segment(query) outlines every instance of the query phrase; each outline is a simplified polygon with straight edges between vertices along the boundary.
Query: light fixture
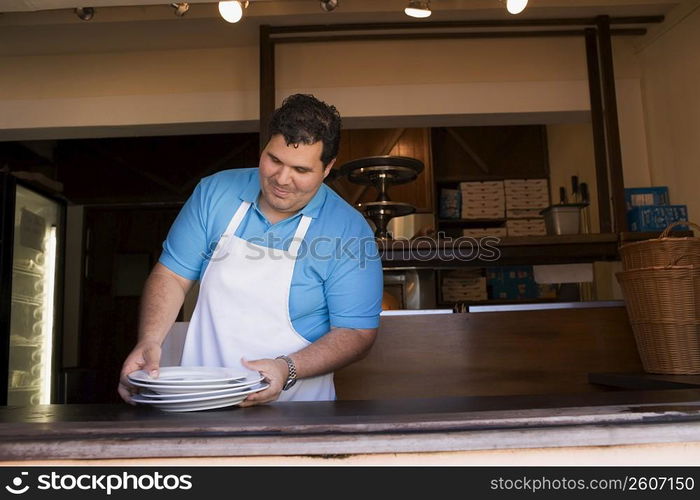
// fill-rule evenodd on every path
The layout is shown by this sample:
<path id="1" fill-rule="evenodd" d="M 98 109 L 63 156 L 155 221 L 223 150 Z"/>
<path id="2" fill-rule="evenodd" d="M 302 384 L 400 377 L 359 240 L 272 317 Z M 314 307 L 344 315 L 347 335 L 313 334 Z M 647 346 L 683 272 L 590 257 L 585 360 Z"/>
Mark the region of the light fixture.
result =
<path id="1" fill-rule="evenodd" d="M 175 9 L 175 15 L 179 17 L 181 17 L 185 15 L 188 11 L 190 7 L 189 3 L 185 2 L 180 2 L 182 3 L 173 3 L 169 4 Z"/>
<path id="2" fill-rule="evenodd" d="M 528 0 L 507 0 L 506 7 L 509 13 L 514 14 L 518 14 L 522 12 L 528 4 Z"/>
<path id="3" fill-rule="evenodd" d="M 84 21 L 88 21 L 92 19 L 94 16 L 94 8 L 90 7 L 77 7 L 79 8 L 75 8 L 75 13 L 80 19 Z"/>
<path id="4" fill-rule="evenodd" d="M 232 23 L 236 23 L 240 21 L 243 15 L 243 9 L 248 7 L 248 1 L 242 2 L 238 1 L 227 0 L 225 1 L 219 1 L 218 6 L 219 12 L 225 21 Z"/>
<path id="5" fill-rule="evenodd" d="M 431 15 L 430 4 L 429 0 L 425 1 L 419 0 L 410 0 L 408 6 L 404 10 L 405 14 L 411 17 L 420 18 L 426 18 Z"/>
<path id="6" fill-rule="evenodd" d="M 340 0 L 320 0 L 320 5 L 321 9 L 327 12 L 333 11 L 338 5 L 339 1 Z"/>

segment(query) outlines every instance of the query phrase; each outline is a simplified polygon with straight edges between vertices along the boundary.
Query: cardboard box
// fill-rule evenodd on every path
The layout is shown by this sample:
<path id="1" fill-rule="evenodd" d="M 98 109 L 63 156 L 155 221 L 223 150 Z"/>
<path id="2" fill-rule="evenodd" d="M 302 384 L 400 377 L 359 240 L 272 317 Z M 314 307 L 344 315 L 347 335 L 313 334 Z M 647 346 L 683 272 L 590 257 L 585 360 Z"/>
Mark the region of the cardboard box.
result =
<path id="1" fill-rule="evenodd" d="M 513 220 L 509 219 L 506 222 L 508 236 L 539 236 L 546 235 L 546 225 L 544 219 L 540 217 L 541 218 L 525 219 L 517 219 Z"/>
<path id="2" fill-rule="evenodd" d="M 487 237 L 507 237 L 507 229 L 504 227 L 491 227 L 489 228 L 475 228 L 463 229 L 463 236 L 468 237 L 478 238 Z"/>
<path id="3" fill-rule="evenodd" d="M 474 182 L 461 182 L 459 187 L 463 191 L 474 192 L 478 192 L 503 193 L 504 186 L 503 181 L 476 181 Z"/>

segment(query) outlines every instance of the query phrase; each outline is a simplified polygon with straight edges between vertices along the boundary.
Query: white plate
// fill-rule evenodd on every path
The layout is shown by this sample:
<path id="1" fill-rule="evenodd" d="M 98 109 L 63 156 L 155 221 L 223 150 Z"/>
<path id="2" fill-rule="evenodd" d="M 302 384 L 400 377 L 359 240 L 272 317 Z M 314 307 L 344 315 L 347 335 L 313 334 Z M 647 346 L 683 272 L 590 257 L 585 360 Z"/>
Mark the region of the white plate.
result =
<path id="1" fill-rule="evenodd" d="M 139 394 L 140 396 L 154 400 L 165 401 L 172 401 L 186 399 L 193 397 L 208 396 L 220 396 L 240 394 L 247 389 L 256 385 L 262 380 L 253 380 L 251 382 L 224 389 L 199 391 L 192 391 L 185 393 L 172 393 L 164 394 L 158 393 L 149 389 L 144 389 Z"/>
<path id="2" fill-rule="evenodd" d="M 227 399 L 233 399 L 263 390 L 270 386 L 268 385 L 270 384 L 264 383 L 243 390 L 232 395 L 230 394 L 222 394 L 211 396 L 212 395 L 206 396 L 198 395 L 187 398 L 172 400 L 157 400 L 145 397 L 138 394 L 132 396 L 132 400 L 137 403 L 152 405 L 158 407 L 176 407 L 188 403 L 202 402 L 203 401 L 216 402 L 216 400 Z"/>
<path id="3" fill-rule="evenodd" d="M 228 382 L 245 379 L 246 373 L 228 368 L 222 367 L 184 367 L 174 366 L 172 367 L 160 367 L 158 378 L 153 378 L 143 370 L 139 370 L 128 374 L 128 379 L 132 382 L 139 382 L 143 384 L 174 385 L 202 385 Z"/>
<path id="4" fill-rule="evenodd" d="M 233 398 L 229 400 L 222 400 L 215 403 L 205 402 L 197 403 L 193 403 L 173 408 L 171 407 L 161 407 L 160 410 L 167 412 L 181 412 L 200 411 L 232 406 L 240 404 L 246 397 L 241 397 L 239 398 Z"/>
<path id="5" fill-rule="evenodd" d="M 225 389 L 230 389 L 248 387 L 257 383 L 263 380 L 263 376 L 259 375 L 242 381 L 218 384 L 198 385 L 168 385 L 146 384 L 139 382 L 131 381 L 132 385 L 150 390 L 159 394 L 186 394 Z"/>

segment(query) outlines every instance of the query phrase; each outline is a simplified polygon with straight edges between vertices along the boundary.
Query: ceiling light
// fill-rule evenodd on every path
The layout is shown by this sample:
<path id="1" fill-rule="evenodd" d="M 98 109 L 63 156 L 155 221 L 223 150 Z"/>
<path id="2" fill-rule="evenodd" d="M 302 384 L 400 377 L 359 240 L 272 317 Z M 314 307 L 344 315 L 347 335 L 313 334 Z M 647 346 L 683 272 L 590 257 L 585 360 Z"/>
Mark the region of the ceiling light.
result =
<path id="1" fill-rule="evenodd" d="M 189 3 L 185 2 L 181 2 L 183 3 L 173 3 L 169 4 L 175 9 L 175 15 L 179 17 L 181 17 L 185 15 L 188 11 L 190 7 Z"/>
<path id="2" fill-rule="evenodd" d="M 506 7 L 509 13 L 514 14 L 518 14 L 522 12 L 525 8 L 527 6 L 528 0 L 507 0 Z"/>
<path id="3" fill-rule="evenodd" d="M 240 21 L 243 15 L 243 9 L 248 7 L 248 1 L 243 2 L 227 0 L 228 1 L 221 1 L 218 3 L 218 7 L 220 15 L 222 16 L 224 20 L 230 23 L 236 23 Z"/>
<path id="4" fill-rule="evenodd" d="M 75 13 L 80 19 L 84 21 L 88 21 L 92 19 L 94 15 L 94 8 L 90 7 L 77 7 L 79 8 L 75 8 Z"/>
<path id="5" fill-rule="evenodd" d="M 430 1 L 410 0 L 408 6 L 404 9 L 405 14 L 411 17 L 420 18 L 428 18 L 431 14 L 430 5 Z"/>
<path id="6" fill-rule="evenodd" d="M 320 2 L 320 6 L 322 10 L 328 12 L 332 11 L 338 6 L 339 0 L 321 0 Z"/>

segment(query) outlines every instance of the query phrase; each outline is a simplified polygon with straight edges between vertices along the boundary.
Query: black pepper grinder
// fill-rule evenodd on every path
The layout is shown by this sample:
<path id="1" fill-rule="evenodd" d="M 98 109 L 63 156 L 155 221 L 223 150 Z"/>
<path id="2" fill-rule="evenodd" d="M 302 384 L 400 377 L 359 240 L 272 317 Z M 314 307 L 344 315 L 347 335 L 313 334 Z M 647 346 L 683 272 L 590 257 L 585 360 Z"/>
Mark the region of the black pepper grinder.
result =
<path id="1" fill-rule="evenodd" d="M 575 175 L 571 177 L 572 193 L 572 203 L 579 203 L 579 187 L 578 176 Z"/>
<path id="2" fill-rule="evenodd" d="M 566 188 L 562 186 L 562 187 L 559 188 L 559 192 L 560 204 L 567 204 L 567 199 Z"/>
<path id="3" fill-rule="evenodd" d="M 581 199 L 581 203 L 584 205 L 581 210 L 581 232 L 587 235 L 590 231 L 590 218 L 589 213 L 590 197 L 587 183 L 581 183 L 579 187 L 580 191 Z"/>

